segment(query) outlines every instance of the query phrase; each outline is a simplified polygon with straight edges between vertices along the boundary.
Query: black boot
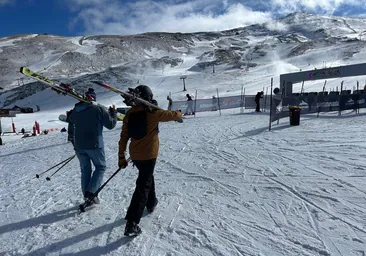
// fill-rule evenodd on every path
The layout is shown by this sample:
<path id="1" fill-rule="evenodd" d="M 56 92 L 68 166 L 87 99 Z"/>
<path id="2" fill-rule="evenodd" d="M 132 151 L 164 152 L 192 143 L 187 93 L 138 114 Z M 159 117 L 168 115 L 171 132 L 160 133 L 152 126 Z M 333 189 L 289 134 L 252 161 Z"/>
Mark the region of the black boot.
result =
<path id="1" fill-rule="evenodd" d="M 154 205 L 151 207 L 145 207 L 147 208 L 147 212 L 150 214 L 154 211 L 158 203 L 158 199 L 155 199 Z"/>
<path id="2" fill-rule="evenodd" d="M 125 230 L 124 235 L 127 236 L 135 236 L 139 235 L 142 231 L 140 227 L 139 228 L 138 224 L 132 221 L 127 221 L 125 228 Z"/>
<path id="3" fill-rule="evenodd" d="M 100 200 L 99 200 L 98 196 L 95 196 L 91 201 L 89 200 L 93 197 L 93 193 L 86 191 L 84 197 L 84 201 L 89 203 L 88 204 L 87 206 L 90 206 L 96 204 L 100 204 Z"/>

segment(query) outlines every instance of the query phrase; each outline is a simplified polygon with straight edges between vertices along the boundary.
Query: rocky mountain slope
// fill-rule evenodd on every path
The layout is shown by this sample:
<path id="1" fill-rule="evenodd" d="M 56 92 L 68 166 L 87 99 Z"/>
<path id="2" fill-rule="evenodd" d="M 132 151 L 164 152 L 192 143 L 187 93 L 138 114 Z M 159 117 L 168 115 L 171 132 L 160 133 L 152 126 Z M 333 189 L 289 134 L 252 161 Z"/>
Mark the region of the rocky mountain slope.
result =
<path id="1" fill-rule="evenodd" d="M 265 76 L 277 76 L 282 73 L 322 67 L 358 63 L 364 59 L 366 40 L 363 35 L 366 31 L 366 19 L 314 15 L 301 13 L 295 13 L 275 21 L 221 32 L 181 33 L 149 33 L 125 36 L 114 35 L 74 37 L 62 37 L 54 35 L 17 35 L 12 37 L 0 38 L 0 88 L 0 106 L 10 105 L 18 99 L 25 98 L 46 87 L 25 77 L 18 72 L 20 66 L 27 66 L 51 78 L 71 82 L 77 88 L 83 88 L 90 80 L 99 79 L 112 82 L 121 87 L 144 82 L 148 74 L 163 77 L 170 76 L 193 75 L 198 76 L 202 73 L 209 73 L 215 69 L 222 73 L 235 73 L 234 77 L 241 77 L 262 69 Z M 227 77 L 223 76 L 222 83 L 228 83 Z"/>

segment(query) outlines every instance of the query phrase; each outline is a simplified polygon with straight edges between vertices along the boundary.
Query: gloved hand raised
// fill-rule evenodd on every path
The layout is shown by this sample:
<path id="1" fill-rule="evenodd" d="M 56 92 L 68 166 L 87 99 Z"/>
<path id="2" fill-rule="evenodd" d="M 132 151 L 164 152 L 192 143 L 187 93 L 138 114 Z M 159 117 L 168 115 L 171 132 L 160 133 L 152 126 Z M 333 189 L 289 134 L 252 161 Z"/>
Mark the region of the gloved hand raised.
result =
<path id="1" fill-rule="evenodd" d="M 177 113 L 177 117 L 180 118 L 176 120 L 176 122 L 181 123 L 183 123 L 182 114 L 181 110 L 176 110 L 175 112 Z"/>
<path id="2" fill-rule="evenodd" d="M 125 169 L 128 165 L 128 161 L 124 158 L 126 157 L 119 157 L 118 164 L 119 168 Z"/>
<path id="3" fill-rule="evenodd" d="M 116 110 L 114 105 L 110 107 L 109 107 L 108 111 L 110 116 L 112 116 L 114 119 L 117 115 L 117 110 Z"/>

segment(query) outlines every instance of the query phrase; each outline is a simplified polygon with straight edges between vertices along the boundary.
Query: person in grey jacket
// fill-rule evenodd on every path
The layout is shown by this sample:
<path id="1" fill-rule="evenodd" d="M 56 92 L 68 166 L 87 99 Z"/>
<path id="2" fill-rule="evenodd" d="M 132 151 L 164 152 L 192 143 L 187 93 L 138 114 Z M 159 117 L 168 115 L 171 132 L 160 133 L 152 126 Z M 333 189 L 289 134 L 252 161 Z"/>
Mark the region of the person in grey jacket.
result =
<path id="1" fill-rule="evenodd" d="M 78 102 L 72 110 L 68 112 L 67 119 L 68 123 L 68 140 L 72 142 L 76 154 L 80 162 L 81 174 L 81 187 L 84 198 L 85 201 L 92 197 L 94 193 L 98 190 L 101 185 L 106 168 L 106 164 L 104 146 L 103 136 L 102 132 L 104 127 L 112 130 L 116 125 L 117 121 L 115 109 L 110 107 L 109 110 L 100 105 L 82 102 Z M 92 101 L 96 100 L 94 89 L 90 88 L 85 94 L 86 97 Z M 99 203 L 98 197 L 95 197 L 91 203 Z M 91 161 L 95 168 L 94 173 L 92 169 Z"/>

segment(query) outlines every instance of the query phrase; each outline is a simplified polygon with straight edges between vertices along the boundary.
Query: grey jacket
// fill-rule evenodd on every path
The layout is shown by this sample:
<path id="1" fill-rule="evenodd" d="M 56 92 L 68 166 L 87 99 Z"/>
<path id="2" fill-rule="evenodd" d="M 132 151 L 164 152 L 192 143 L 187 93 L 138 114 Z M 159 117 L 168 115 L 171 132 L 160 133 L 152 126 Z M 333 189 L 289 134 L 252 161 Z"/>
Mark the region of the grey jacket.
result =
<path id="1" fill-rule="evenodd" d="M 70 111 L 67 120 L 69 124 L 68 127 L 68 140 L 72 142 L 75 150 L 84 150 L 89 149 L 104 148 L 103 135 L 102 136 L 103 126 L 109 129 L 113 129 L 116 125 L 117 121 L 116 116 L 111 116 L 106 108 L 102 106 L 80 102 L 75 105 L 74 109 Z"/>

